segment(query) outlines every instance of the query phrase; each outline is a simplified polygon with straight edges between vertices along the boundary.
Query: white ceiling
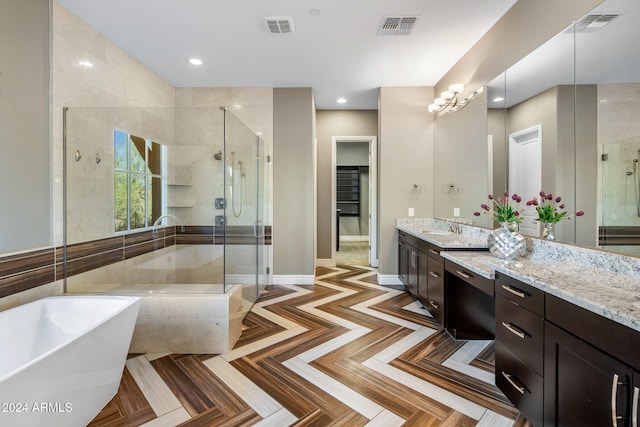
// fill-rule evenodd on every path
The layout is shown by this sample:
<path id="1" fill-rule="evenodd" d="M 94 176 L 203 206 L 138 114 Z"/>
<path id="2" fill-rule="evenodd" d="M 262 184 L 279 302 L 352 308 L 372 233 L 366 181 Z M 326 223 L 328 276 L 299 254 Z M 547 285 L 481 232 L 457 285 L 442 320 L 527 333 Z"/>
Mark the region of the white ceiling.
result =
<path id="1" fill-rule="evenodd" d="M 318 109 L 377 109 L 378 86 L 434 86 L 441 78 L 517 0 L 172 0 L 58 0 L 58 2 L 167 81 L 177 87 L 223 87 L 227 86 L 312 87 Z M 412 35 L 407 36 L 376 36 L 382 16 L 420 15 Z M 272 34 L 266 31 L 263 20 L 267 16 L 289 16 L 293 18 L 296 32 L 288 34 Z M 200 57 L 205 63 L 197 68 L 187 62 L 190 57 Z M 335 102 L 342 96 L 349 101 L 341 105 Z M 316 8 L 320 13 L 316 17 L 310 12 Z"/>
<path id="2" fill-rule="evenodd" d="M 640 0 L 606 0 L 587 14 L 616 14 L 620 15 L 607 25 L 594 32 L 574 32 L 569 28 L 557 35 L 524 58 L 490 83 L 488 97 L 489 101 L 497 96 L 504 96 L 506 86 L 506 100 L 498 103 L 490 103 L 490 107 L 499 108 L 513 106 L 556 85 L 571 84 L 622 83 L 640 82 L 640 49 L 638 45 L 640 41 Z"/>

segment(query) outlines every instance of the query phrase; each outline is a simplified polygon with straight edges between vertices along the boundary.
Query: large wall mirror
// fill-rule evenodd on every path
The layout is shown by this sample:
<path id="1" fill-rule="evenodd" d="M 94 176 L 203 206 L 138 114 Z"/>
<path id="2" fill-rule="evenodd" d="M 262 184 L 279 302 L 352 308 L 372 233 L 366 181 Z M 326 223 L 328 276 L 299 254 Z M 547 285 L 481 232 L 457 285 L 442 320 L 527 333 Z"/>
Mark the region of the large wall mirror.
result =
<path id="1" fill-rule="evenodd" d="M 585 216 L 561 221 L 555 230 L 558 241 L 640 256 L 640 57 L 635 54 L 640 36 L 640 26 L 635 25 L 640 16 L 640 3 L 636 0 L 606 0 L 595 9 L 504 72 L 486 85 L 487 159 L 476 155 L 475 183 L 487 182 L 487 191 L 500 194 L 507 190 L 521 192 L 527 200 L 541 191 L 561 196 L 568 212 L 585 211 Z M 513 155 L 521 143 L 532 144 L 526 153 L 527 178 L 518 182 L 513 173 L 518 156 Z M 449 168 L 440 159 L 446 159 L 445 149 L 438 146 L 438 130 L 446 122 L 439 118 L 436 122 L 436 164 L 442 169 Z M 472 198 L 477 206 L 484 201 L 485 194 L 468 192 L 463 198 Z M 436 197 L 436 217 L 450 217 L 448 210 L 439 210 L 439 205 L 447 205 Z M 529 234 L 538 235 L 537 223 L 527 224 L 526 218 L 523 227 Z M 467 117 L 456 116 L 464 111 L 449 115 L 459 122 L 470 123 Z M 461 154 L 467 149 L 468 141 L 459 140 Z M 489 165 L 488 179 L 483 175 L 485 160 Z M 486 220 L 481 219 L 477 225 L 492 227 Z M 470 187 L 473 182 L 460 182 L 460 188 Z"/>

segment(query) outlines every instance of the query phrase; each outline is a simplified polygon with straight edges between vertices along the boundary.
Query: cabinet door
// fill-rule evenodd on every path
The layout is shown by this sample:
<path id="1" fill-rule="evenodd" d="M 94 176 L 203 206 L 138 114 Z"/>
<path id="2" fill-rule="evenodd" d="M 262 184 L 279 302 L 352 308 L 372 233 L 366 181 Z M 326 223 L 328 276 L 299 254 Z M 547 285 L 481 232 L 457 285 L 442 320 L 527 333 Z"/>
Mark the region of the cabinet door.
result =
<path id="1" fill-rule="evenodd" d="M 426 307 L 428 303 L 429 299 L 428 286 L 431 275 L 434 272 L 430 272 L 429 265 L 429 256 L 425 253 L 419 250 L 417 254 L 418 264 L 418 298 L 422 304 Z"/>
<path id="2" fill-rule="evenodd" d="M 403 284 L 407 285 L 408 264 L 408 245 L 404 241 L 400 241 L 398 245 L 398 270 L 400 279 Z"/>
<path id="3" fill-rule="evenodd" d="M 632 422 L 629 418 L 631 401 L 630 390 L 632 378 L 632 372 L 630 368 L 605 353 L 545 321 L 545 367 L 544 390 L 544 426 L 630 426 Z"/>

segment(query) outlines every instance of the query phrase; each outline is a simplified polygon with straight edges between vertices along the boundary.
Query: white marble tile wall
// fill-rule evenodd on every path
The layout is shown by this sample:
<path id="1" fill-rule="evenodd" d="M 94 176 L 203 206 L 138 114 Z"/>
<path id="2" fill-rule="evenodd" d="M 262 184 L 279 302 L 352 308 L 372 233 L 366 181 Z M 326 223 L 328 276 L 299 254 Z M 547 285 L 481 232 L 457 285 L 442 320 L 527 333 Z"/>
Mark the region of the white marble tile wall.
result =
<path id="1" fill-rule="evenodd" d="M 633 172 L 632 161 L 639 158 L 640 138 L 640 83 L 613 83 L 598 85 L 598 116 L 597 137 L 599 154 L 607 154 L 609 159 L 605 162 L 597 162 L 598 172 L 598 207 L 597 212 L 598 224 L 611 225 L 629 225 L 640 226 L 640 219 L 636 211 L 636 199 L 635 188 L 638 177 L 627 172 Z M 640 164 L 637 171 L 640 175 Z"/>

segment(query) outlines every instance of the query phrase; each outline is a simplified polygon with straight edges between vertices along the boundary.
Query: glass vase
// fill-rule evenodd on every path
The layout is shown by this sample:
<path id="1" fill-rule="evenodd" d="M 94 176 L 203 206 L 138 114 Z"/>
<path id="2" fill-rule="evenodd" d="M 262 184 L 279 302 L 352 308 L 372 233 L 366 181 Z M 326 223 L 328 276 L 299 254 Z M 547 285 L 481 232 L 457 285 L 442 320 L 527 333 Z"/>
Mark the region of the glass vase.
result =
<path id="1" fill-rule="evenodd" d="M 541 238 L 543 239 L 550 240 L 556 240 L 555 233 L 555 223 L 549 222 L 544 222 L 543 225 L 541 232 L 542 234 Z"/>
<path id="2" fill-rule="evenodd" d="M 513 260 L 520 256 L 523 256 L 526 250 L 526 239 L 518 231 L 519 227 L 517 223 L 501 223 L 501 226 L 490 233 L 487 240 L 489 251 L 498 258 L 509 261 L 509 260 Z"/>

